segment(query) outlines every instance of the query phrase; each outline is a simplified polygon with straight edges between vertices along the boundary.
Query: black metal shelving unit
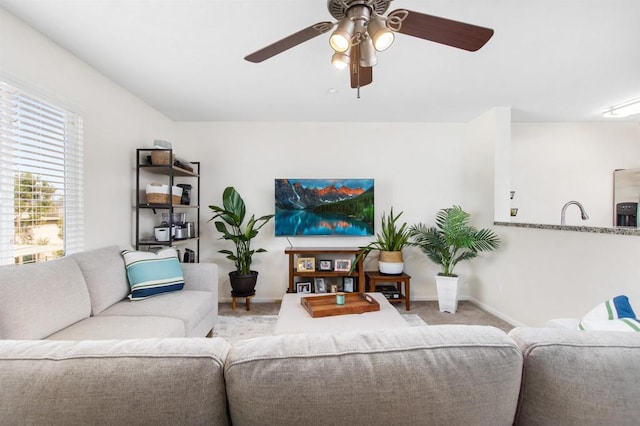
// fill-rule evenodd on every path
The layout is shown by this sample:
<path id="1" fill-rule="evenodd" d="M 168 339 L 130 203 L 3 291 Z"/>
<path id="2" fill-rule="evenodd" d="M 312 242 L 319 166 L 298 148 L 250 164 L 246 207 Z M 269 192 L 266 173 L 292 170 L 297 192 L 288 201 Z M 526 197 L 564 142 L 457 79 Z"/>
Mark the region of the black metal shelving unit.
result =
<path id="1" fill-rule="evenodd" d="M 183 246 L 187 248 L 195 246 L 195 262 L 199 262 L 200 258 L 200 162 L 190 162 L 189 164 L 194 168 L 194 172 L 175 166 L 171 160 L 168 165 L 157 165 L 151 164 L 151 153 L 166 152 L 170 160 L 174 158 L 172 149 L 138 148 L 136 152 L 136 226 L 136 247 L 138 251 L 141 247 L 164 246 Z M 155 240 L 155 238 L 141 238 L 140 219 L 142 212 L 149 211 L 155 214 L 159 211 L 169 211 L 169 227 L 173 226 L 172 217 L 175 210 L 187 210 L 187 220 L 194 216 L 189 211 L 195 211 L 195 220 L 188 220 L 195 223 L 195 237 L 176 240 L 171 234 L 169 241 L 164 242 Z M 187 205 L 170 203 L 164 204 L 151 204 L 146 202 L 144 187 L 141 187 L 141 174 L 146 172 L 163 176 L 167 179 L 169 187 L 169 200 L 172 200 L 174 183 L 187 183 L 188 180 L 191 185 L 195 181 L 195 191 L 191 191 L 191 203 Z M 176 182 L 177 177 L 181 182 Z"/>

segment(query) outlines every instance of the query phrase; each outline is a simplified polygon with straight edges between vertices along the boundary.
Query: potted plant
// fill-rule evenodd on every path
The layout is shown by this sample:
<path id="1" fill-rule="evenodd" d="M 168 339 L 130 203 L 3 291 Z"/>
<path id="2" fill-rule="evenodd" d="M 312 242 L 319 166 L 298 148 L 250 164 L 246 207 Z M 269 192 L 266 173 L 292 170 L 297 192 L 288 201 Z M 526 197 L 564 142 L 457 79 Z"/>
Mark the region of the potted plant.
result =
<path id="1" fill-rule="evenodd" d="M 251 249 L 251 240 L 257 236 L 259 231 L 274 215 L 266 215 L 256 219 L 253 214 L 243 228 L 243 224 L 246 213 L 246 204 L 234 187 L 227 187 L 223 193 L 223 207 L 212 205 L 208 207 L 216 214 L 209 221 L 215 220 L 215 227 L 222 235 L 221 239 L 230 240 L 235 244 L 235 252 L 228 250 L 219 250 L 220 253 L 225 254 L 227 258 L 235 263 L 236 270 L 229 273 L 232 289 L 234 296 L 247 296 L 254 293 L 257 280 L 258 272 L 251 270 L 252 258 L 255 253 L 267 252 L 264 248 Z"/>
<path id="2" fill-rule="evenodd" d="M 421 223 L 413 225 L 410 229 L 413 244 L 418 247 L 434 262 L 442 267 L 442 271 L 436 277 L 439 305 L 439 311 L 453 313 L 457 310 L 459 277 L 454 273 L 454 268 L 459 262 L 475 258 L 479 252 L 495 250 L 500 244 L 500 239 L 494 232 L 488 229 L 477 229 L 469 225 L 469 215 L 459 206 L 439 210 L 436 216 L 436 226 L 428 226 Z"/>
<path id="3" fill-rule="evenodd" d="M 387 274 L 401 274 L 404 269 L 404 264 L 402 250 L 405 247 L 412 245 L 409 240 L 410 235 L 407 223 L 398 224 L 398 220 L 403 213 L 402 211 L 398 215 L 394 215 L 393 208 L 391 208 L 389 215 L 382 214 L 382 221 L 381 232 L 376 234 L 376 240 L 361 248 L 361 253 L 356 257 L 355 266 L 361 258 L 366 258 L 371 251 L 376 250 L 380 251 L 379 260 L 379 272 Z"/>

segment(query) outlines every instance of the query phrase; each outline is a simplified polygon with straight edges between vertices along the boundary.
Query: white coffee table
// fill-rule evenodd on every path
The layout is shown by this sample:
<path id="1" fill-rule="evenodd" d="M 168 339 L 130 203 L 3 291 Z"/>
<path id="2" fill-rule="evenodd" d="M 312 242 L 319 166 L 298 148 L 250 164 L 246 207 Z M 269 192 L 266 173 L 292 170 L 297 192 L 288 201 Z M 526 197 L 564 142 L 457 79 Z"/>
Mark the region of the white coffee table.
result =
<path id="1" fill-rule="evenodd" d="M 404 327 L 409 327 L 409 325 L 393 306 L 389 303 L 382 293 L 369 293 L 380 305 L 379 311 L 358 314 L 340 315 L 325 317 L 313 318 L 300 303 L 301 297 L 313 297 L 319 295 L 313 294 L 286 293 L 283 297 L 281 306 L 275 327 L 274 334 L 314 333 L 326 332 L 357 330 L 375 330 Z"/>

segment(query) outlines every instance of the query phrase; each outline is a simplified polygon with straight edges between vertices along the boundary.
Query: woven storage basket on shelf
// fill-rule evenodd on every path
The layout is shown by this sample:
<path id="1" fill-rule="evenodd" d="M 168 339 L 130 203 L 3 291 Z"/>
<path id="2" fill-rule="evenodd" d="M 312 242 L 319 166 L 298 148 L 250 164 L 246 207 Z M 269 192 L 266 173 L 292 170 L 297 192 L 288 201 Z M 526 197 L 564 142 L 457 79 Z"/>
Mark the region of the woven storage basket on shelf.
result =
<path id="1" fill-rule="evenodd" d="M 168 194 L 154 193 L 147 193 L 146 196 L 146 202 L 149 204 L 167 204 L 168 202 Z"/>
<path id="2" fill-rule="evenodd" d="M 160 184 L 148 184 L 146 187 L 146 202 L 149 204 L 169 204 L 169 186 Z M 173 185 L 172 192 L 172 204 L 180 204 L 182 193 L 182 188 Z"/>
<path id="3" fill-rule="evenodd" d="M 157 150 L 159 151 L 152 151 L 151 156 L 151 161 L 152 165 L 169 165 L 173 163 L 173 161 L 169 162 L 169 152 L 167 151 Z M 175 162 L 175 154 L 173 154 L 173 159 Z"/>

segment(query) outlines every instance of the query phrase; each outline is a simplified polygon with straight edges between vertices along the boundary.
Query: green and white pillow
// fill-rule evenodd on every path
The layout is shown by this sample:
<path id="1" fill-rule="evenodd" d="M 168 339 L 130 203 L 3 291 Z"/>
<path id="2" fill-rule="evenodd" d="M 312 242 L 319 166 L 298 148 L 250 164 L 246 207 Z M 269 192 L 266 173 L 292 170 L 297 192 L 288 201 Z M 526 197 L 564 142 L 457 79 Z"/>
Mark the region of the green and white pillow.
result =
<path id="1" fill-rule="evenodd" d="M 131 289 L 129 297 L 132 301 L 144 299 L 148 297 L 163 293 L 182 290 L 184 286 L 184 280 L 182 271 L 176 250 L 172 248 L 167 248 L 156 253 L 127 250 L 123 250 L 121 253 L 124 259 L 128 279 Z"/>
<path id="2" fill-rule="evenodd" d="M 627 296 L 620 295 L 606 301 L 596 306 L 583 317 L 578 325 L 578 329 L 583 330 L 633 331 L 637 332 L 640 331 L 640 322 L 637 318 L 630 304 Z"/>

